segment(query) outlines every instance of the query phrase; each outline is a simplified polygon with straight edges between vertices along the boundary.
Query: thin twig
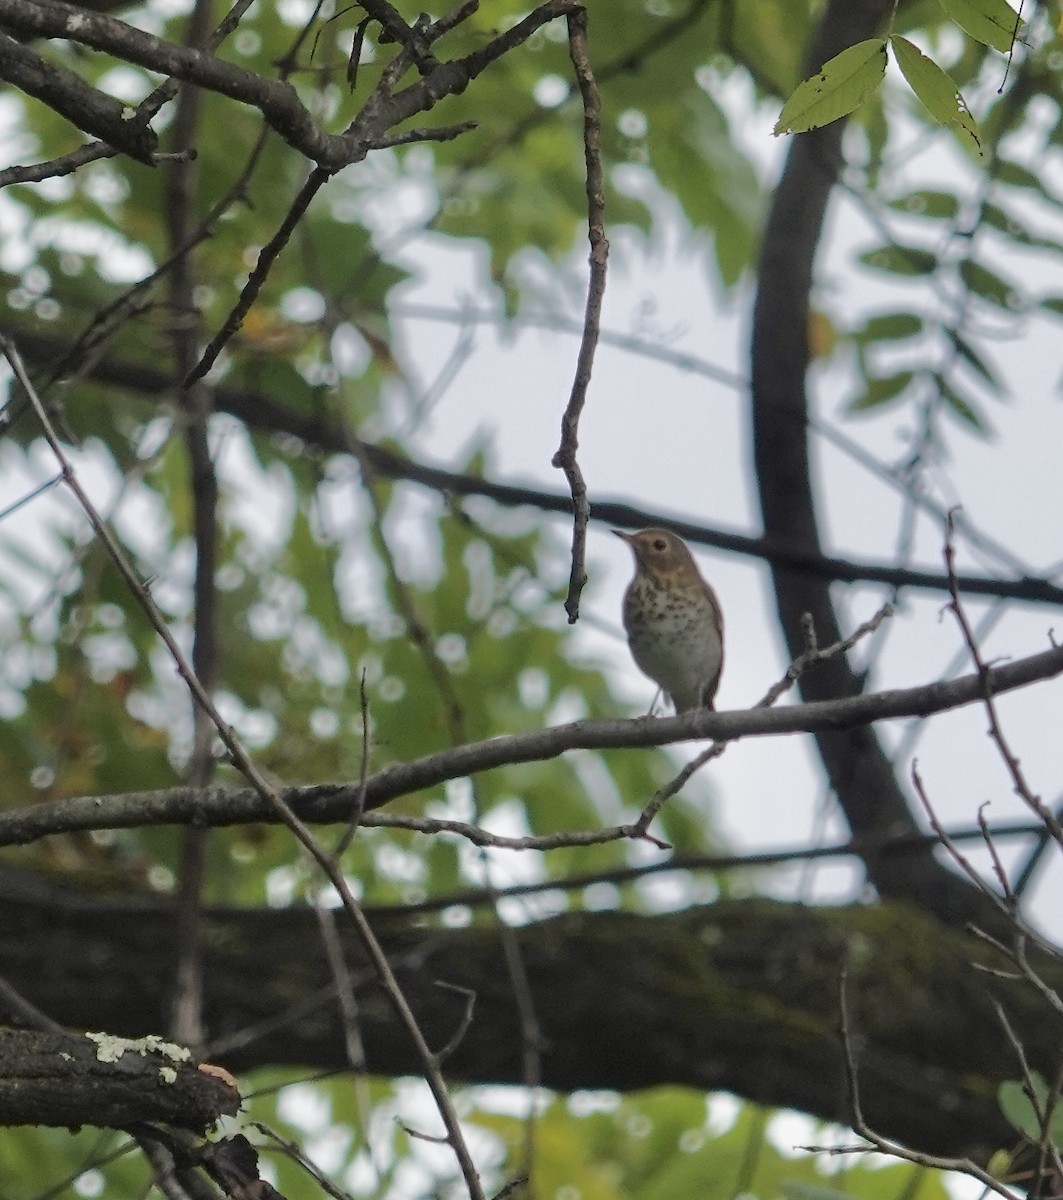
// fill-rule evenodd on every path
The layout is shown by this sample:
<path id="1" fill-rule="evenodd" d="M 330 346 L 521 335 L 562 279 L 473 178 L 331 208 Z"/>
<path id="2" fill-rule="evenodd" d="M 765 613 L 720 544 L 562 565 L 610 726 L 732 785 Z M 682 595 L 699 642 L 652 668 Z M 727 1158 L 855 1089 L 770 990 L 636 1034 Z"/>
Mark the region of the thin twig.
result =
<path id="1" fill-rule="evenodd" d="M 864 1119 L 860 1101 L 854 1045 L 849 1015 L 847 995 L 848 971 L 843 966 L 839 982 L 840 1030 L 852 1127 L 856 1133 L 870 1144 L 870 1148 L 887 1155 L 934 1169 L 960 1172 L 976 1178 L 987 1188 L 1007 1200 L 1020 1200 L 1019 1194 L 1008 1189 L 976 1163 L 967 1158 L 943 1158 L 912 1150 L 875 1132 Z M 866 1153 L 869 1146 L 855 1147 L 802 1147 L 816 1152 L 832 1154 L 856 1152 Z"/>
<path id="2" fill-rule="evenodd" d="M 4 1013 L 5 1023 L 13 1018 L 22 1024 L 44 1032 L 63 1034 L 67 1032 L 64 1026 L 54 1020 L 38 1008 L 18 991 L 6 978 L 0 975 L 0 1012 Z"/>
<path id="3" fill-rule="evenodd" d="M 451 992 L 463 997 L 465 1001 L 462 1016 L 455 1031 L 442 1048 L 435 1053 L 436 1064 L 442 1065 L 460 1045 L 472 1024 L 477 996 L 476 990 L 437 979 L 434 984 L 437 988 Z"/>
<path id="4" fill-rule="evenodd" d="M 0 511 L 0 521 L 11 515 L 44 493 L 50 490 L 63 480 L 62 474 L 58 474 L 52 478 L 43 482 Z"/>
<path id="5" fill-rule="evenodd" d="M 337 863 L 319 844 L 307 825 L 292 811 L 277 788 L 261 772 L 201 684 L 151 596 L 82 487 L 56 435 L 48 414 L 36 393 L 17 352 L 10 340 L 0 335 L 0 345 L 20 383 L 30 395 L 46 440 L 63 472 L 64 481 L 75 496 L 123 578 L 167 648 L 178 671 L 196 701 L 209 715 L 233 762 L 280 821 L 287 826 L 336 889 L 382 987 L 414 1047 L 445 1128 L 447 1140 L 456 1157 L 472 1200 L 484 1200 L 483 1188 L 463 1134 L 458 1116 L 438 1067 L 381 946 Z"/>
<path id="6" fill-rule="evenodd" d="M 328 964 L 331 973 L 343 1024 L 347 1061 L 356 1074 L 364 1076 L 367 1064 L 363 1040 L 361 1036 L 357 1002 L 336 924 L 333 911 L 320 903 L 314 903 L 314 910 L 317 917 Z M 368 1125 L 363 1115 L 363 1127 L 368 1130 Z"/>
<path id="7" fill-rule="evenodd" d="M 999 909 L 1003 914 L 1012 918 L 1017 918 L 1014 910 L 999 893 L 988 885 L 982 875 L 971 862 L 955 845 L 942 825 L 930 800 L 918 768 L 918 760 L 913 760 L 910 775 L 915 792 L 922 805 L 932 829 L 952 859 L 977 889 Z"/>
<path id="8" fill-rule="evenodd" d="M 1017 899 L 1011 887 L 1006 870 L 995 846 L 984 811 L 990 806 L 987 800 L 978 806 L 978 820 L 979 826 L 983 833 L 983 840 L 991 859 L 996 877 L 1005 901 L 1011 909 L 1015 909 L 1017 905 Z"/>
<path id="9" fill-rule="evenodd" d="M 1001 1004 L 994 999 L 993 1004 L 1005 1034 L 1015 1053 L 1021 1069 L 1024 1090 L 1036 1116 L 1040 1129 L 1040 1136 L 1037 1142 L 1038 1152 L 1038 1162 L 1032 1174 L 1034 1185 L 1032 1195 L 1036 1197 L 1042 1194 L 1040 1185 L 1051 1175 L 1063 1176 L 1063 1161 L 1058 1148 L 1054 1146 L 1051 1131 L 1052 1118 L 1058 1105 L 1063 1076 L 1058 1068 L 1051 1088 L 1042 1106 L 1034 1073 L 1030 1065 L 1020 1038 L 1008 1018 Z M 1047 1171 L 1048 1158 L 1052 1159 L 1052 1172 Z"/>
<path id="10" fill-rule="evenodd" d="M 478 887 L 433 897 L 411 904 L 374 906 L 374 912 L 380 915 L 391 912 L 405 914 L 436 912 L 456 906 L 477 906 L 508 898 L 532 896 L 546 892 L 580 891 L 599 883 L 621 884 L 636 881 L 651 875 L 681 871 L 744 871 L 798 862 L 815 862 L 826 858 L 861 857 L 873 853 L 880 857 L 917 852 L 938 843 L 936 835 L 913 833 L 860 838 L 825 846 L 809 846 L 756 853 L 724 855 L 700 854 L 677 854 L 655 862 L 571 874 L 553 878 L 492 888 Z M 1038 824 L 1023 823 L 998 826 L 992 830 L 993 837 L 1029 837 L 1043 827 Z M 984 835 L 978 826 L 949 831 L 952 841 L 980 840 Z"/>
<path id="11" fill-rule="evenodd" d="M 448 126 L 414 129 L 407 130 L 397 134 L 385 136 L 370 141 L 366 144 L 370 150 L 376 150 L 424 142 L 445 142 L 454 140 L 477 127 L 479 123 L 473 119 Z"/>
<path id="12" fill-rule="evenodd" d="M 753 711 L 771 708 L 779 698 L 794 686 L 803 673 L 813 665 L 848 651 L 861 639 L 877 630 L 881 624 L 893 614 L 892 605 L 886 604 L 868 621 L 863 623 L 849 636 L 825 648 L 819 648 L 811 621 L 806 621 L 805 633 L 807 649 L 792 662 L 783 676 L 753 707 Z M 640 837 L 647 837 L 646 831 L 667 800 L 678 793 L 701 767 L 724 753 L 730 741 L 717 740 L 693 759 L 670 781 L 657 791 L 643 810 L 634 826 Z"/>
<path id="13" fill-rule="evenodd" d="M 30 184 L 71 174 L 84 165 L 105 158 L 114 157 L 120 152 L 106 143 L 95 141 L 68 153 L 40 163 L 23 166 L 15 165 L 0 171 L 0 189 L 15 184 Z"/>
<path id="14" fill-rule="evenodd" d="M 330 972 L 332 977 L 343 1029 L 346 1056 L 353 1073 L 355 1107 L 367 1147 L 372 1157 L 372 1151 L 369 1142 L 371 1103 L 367 1077 L 367 1061 L 361 1031 L 357 998 L 351 971 L 347 963 L 333 911 L 317 901 L 314 905 Z"/>
<path id="15" fill-rule="evenodd" d="M 224 348 L 240 328 L 248 312 L 254 303 L 276 259 L 284 248 L 313 198 L 331 176 L 332 172 L 317 166 L 311 172 L 293 202 L 275 234 L 262 249 L 236 303 L 226 318 L 221 328 L 204 350 L 199 360 L 185 378 L 183 386 L 187 388 L 206 375 Z"/>
<path id="16" fill-rule="evenodd" d="M 359 690 L 360 708 L 362 723 L 361 761 L 358 791 L 345 829 L 333 850 L 333 857 L 338 860 L 350 845 L 363 819 L 370 753 L 369 705 L 366 684 L 366 671 L 364 667 L 360 675 Z"/>
<path id="17" fill-rule="evenodd" d="M 529 1182 L 529 1177 L 526 1173 L 521 1173 L 502 1187 L 499 1192 L 495 1193 L 491 1200 L 507 1200 L 519 1190 L 527 1186 Z"/>
<path id="18" fill-rule="evenodd" d="M 560 444 L 552 459 L 552 465 L 564 472 L 570 488 L 573 513 L 573 531 L 569 585 L 565 606 L 570 625 L 578 620 L 580 595 L 586 580 L 586 531 L 590 513 L 586 483 L 577 459 L 579 420 L 586 401 L 598 341 L 605 290 L 609 245 L 604 226 L 605 193 L 601 153 L 601 101 L 587 52 L 587 10 L 581 6 L 567 13 L 569 49 L 583 104 L 583 136 L 586 172 L 586 190 L 588 214 L 589 263 L 590 267 L 583 330 L 575 374 L 568 403 L 562 418 Z"/>
<path id="19" fill-rule="evenodd" d="M 251 1128 L 255 1129 L 313 1178 L 321 1189 L 334 1200 L 353 1200 L 351 1194 L 337 1186 L 308 1159 L 304 1156 L 298 1144 L 282 1137 L 264 1122 L 255 1120 L 249 1123 Z"/>
<path id="20" fill-rule="evenodd" d="M 950 602 L 948 606 L 955 616 L 973 663 L 983 683 L 985 708 L 989 723 L 989 734 L 996 745 L 1012 781 L 1014 791 L 1043 822 L 1059 846 L 1063 850 L 1063 826 L 1054 814 L 1032 790 L 1026 780 L 1017 757 L 1012 751 L 998 719 L 988 665 L 983 660 L 964 609 L 955 580 L 955 553 L 953 543 L 956 509 L 951 509 L 947 515 L 944 555 L 946 573 L 949 579 Z"/>

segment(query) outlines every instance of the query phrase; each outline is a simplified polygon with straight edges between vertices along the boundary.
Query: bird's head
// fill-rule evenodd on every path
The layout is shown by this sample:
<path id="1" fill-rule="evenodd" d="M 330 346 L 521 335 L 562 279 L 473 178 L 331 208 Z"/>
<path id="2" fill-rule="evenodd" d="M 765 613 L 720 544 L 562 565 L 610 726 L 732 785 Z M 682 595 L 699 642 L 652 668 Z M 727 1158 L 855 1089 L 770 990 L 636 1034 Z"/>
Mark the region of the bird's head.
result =
<path id="1" fill-rule="evenodd" d="M 687 546 L 676 534 L 664 529 L 652 528 L 630 533 L 613 529 L 614 533 L 629 545 L 635 557 L 637 571 L 656 579 L 684 582 L 700 578 L 693 556 Z"/>

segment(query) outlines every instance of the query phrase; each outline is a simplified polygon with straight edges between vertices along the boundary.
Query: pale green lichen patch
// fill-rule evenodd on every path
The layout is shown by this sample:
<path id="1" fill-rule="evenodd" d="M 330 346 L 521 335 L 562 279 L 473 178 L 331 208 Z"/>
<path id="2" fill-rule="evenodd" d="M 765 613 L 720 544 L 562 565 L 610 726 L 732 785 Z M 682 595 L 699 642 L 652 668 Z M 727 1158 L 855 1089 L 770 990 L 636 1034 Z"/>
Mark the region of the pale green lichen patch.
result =
<path id="1" fill-rule="evenodd" d="M 97 1044 L 96 1057 L 99 1062 L 117 1062 L 125 1053 L 134 1053 L 146 1056 L 152 1053 L 159 1054 L 175 1062 L 183 1062 L 192 1058 L 189 1048 L 166 1041 L 158 1035 L 148 1035 L 139 1039 L 128 1039 L 105 1033 L 86 1033 L 87 1037 Z M 162 1068 L 168 1070 L 172 1072 L 172 1068 Z M 174 1082 L 170 1078 L 165 1082 Z"/>

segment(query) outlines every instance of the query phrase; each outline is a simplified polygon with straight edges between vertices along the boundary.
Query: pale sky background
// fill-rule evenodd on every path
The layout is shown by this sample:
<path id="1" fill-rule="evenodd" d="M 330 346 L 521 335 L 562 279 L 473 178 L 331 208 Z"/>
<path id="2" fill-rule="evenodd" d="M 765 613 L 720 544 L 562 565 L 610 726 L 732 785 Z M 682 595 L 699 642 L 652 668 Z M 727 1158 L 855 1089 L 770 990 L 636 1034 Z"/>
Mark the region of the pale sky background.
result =
<path id="1" fill-rule="evenodd" d="M 744 391 L 601 344 L 581 428 L 580 460 L 592 498 L 624 499 L 645 508 L 751 535 L 761 529 L 752 475 L 747 396 Z M 990 342 L 988 353 L 1013 391 L 1005 401 L 983 400 L 994 434 L 982 440 L 945 417 L 948 453 L 926 473 L 931 496 L 942 507 L 963 503 L 963 519 L 1004 546 L 1035 575 L 1050 574 L 1063 557 L 1055 519 L 1063 494 L 1058 465 L 1063 428 L 1059 389 L 1063 351 L 1054 322 L 1037 319 L 1017 335 Z M 446 464 L 458 450 L 486 437 L 493 449 L 491 477 L 564 490 L 564 477 L 550 466 L 579 340 L 533 329 L 511 340 L 482 325 L 475 330 L 475 349 L 415 439 L 424 459 Z M 666 238 L 648 251 L 639 237 L 614 229 L 603 328 L 660 342 L 743 376 L 747 373 L 749 291 L 722 300 L 713 282 L 708 247 L 665 205 Z M 712 818 L 736 848 L 756 849 L 842 839 L 845 830 L 829 802 L 811 739 L 797 737 L 740 742 L 704 772 L 713 785 Z M 939 817 L 956 826 L 975 822 L 979 803 L 991 800 L 990 820 L 1022 819 L 1026 814 L 985 731 L 985 712 L 972 707 L 928 721 L 913 749 Z M 754 702 L 788 665 L 777 627 L 767 568 L 750 558 L 698 548 L 698 563 L 721 597 L 727 628 L 727 659 L 717 707 L 742 707 Z M 826 552 L 884 564 L 895 559 L 902 497 L 815 433 L 811 435 Z M 863 643 L 857 660 L 872 652 L 875 688 L 911 686 L 970 670 L 954 619 L 942 615 L 945 595 L 909 591 L 878 643 Z M 924 288 L 865 269 L 852 273 L 846 254 L 880 244 L 854 204 L 836 194 L 818 270 L 817 302 L 840 326 L 856 325 L 858 314 L 929 304 Z M 630 552 L 603 526 L 592 523 L 580 645 L 613 665 L 635 712 L 649 704 L 654 688 L 631 664 L 619 626 L 619 601 L 631 573 Z M 1061 681 L 1051 681 L 999 700 L 999 710 L 1033 790 L 1052 805 L 1059 795 Z M 896 405 L 877 417 L 840 418 L 855 386 L 844 355 L 812 373 L 812 411 L 888 467 L 904 459 L 917 419 L 913 404 Z M 454 306 L 472 303 L 484 265 L 475 251 L 462 255 L 430 236 L 417 239 L 403 257 L 423 273 L 425 283 L 400 289 L 395 308 L 417 301 Z M 986 658 L 1019 657 L 1046 648 L 1058 614 L 1045 607 L 1009 602 L 982 646 Z M 858 871 L 833 861 L 815 869 L 812 893 L 807 867 L 772 873 L 772 889 L 783 895 L 849 898 Z M 419 318 L 403 323 L 415 378 L 427 385 L 455 342 L 456 329 Z M 1053 294 L 1058 264 L 1042 255 L 1008 259 L 1004 269 L 1036 294 Z M 921 515 L 916 524 L 912 565 L 942 571 L 943 530 L 938 519 Z M 870 585 L 838 590 L 849 629 L 870 617 L 888 596 Z M 1037 916 L 1059 936 L 1057 865 L 1039 877 Z M 566 315 L 580 321 L 586 252 L 581 243 L 573 253 Z M 745 131 L 775 155 L 785 147 L 770 138 L 771 113 L 762 109 Z M 1009 566 L 975 556 L 960 545 L 959 569 L 1009 576 Z M 911 186 L 927 186 L 925 154 L 906 163 Z M 1007 323 L 992 312 L 978 315 L 976 330 L 1003 331 Z M 926 245 L 927 223 L 907 222 L 899 230 Z M 988 613 L 991 603 L 973 598 L 966 603 L 972 619 Z M 953 166 L 935 143 L 935 174 Z M 906 732 L 900 726 L 879 731 L 891 746 Z M 554 516 L 559 539 L 567 544 L 569 522 Z"/>
<path id="2" fill-rule="evenodd" d="M 755 536 L 761 530 L 752 476 L 747 396 L 738 389 L 602 344 L 581 428 L 580 459 L 592 500 L 608 498 Z M 990 353 L 1012 389 L 1006 402 L 983 401 L 995 435 L 981 440 L 946 419 L 948 453 L 928 474 L 936 501 L 962 504 L 966 520 L 1004 545 L 1036 575 L 1051 574 L 1063 560 L 1060 532 L 1063 344 L 1053 322 L 1037 320 L 993 344 Z M 513 336 L 484 325 L 475 328 L 472 351 L 416 433 L 415 455 L 448 467 L 473 443 L 491 443 L 491 478 L 564 490 L 564 477 L 550 466 L 573 374 L 578 338 L 534 329 Z M 612 248 L 603 327 L 614 333 L 631 333 L 745 376 L 750 292 L 721 298 L 705 242 L 688 229 L 674 207 L 658 198 L 665 234 L 649 248 L 632 233 L 610 228 Z M 707 809 L 715 826 L 736 850 L 756 851 L 844 839 L 810 739 L 793 737 L 740 742 L 706 770 Z M 986 733 L 985 712 L 976 706 L 933 718 L 903 757 L 903 777 L 914 753 L 937 813 L 948 825 L 971 825 L 983 800 L 994 823 L 1027 816 Z M 752 704 L 786 669 L 768 571 L 755 559 L 696 548 L 699 563 L 721 598 L 727 626 L 727 660 L 717 707 L 738 708 Z M 902 497 L 819 436 L 812 438 L 826 552 L 884 564 L 895 559 Z M 914 686 L 971 669 L 941 594 L 910 592 L 872 650 L 874 688 Z M 818 303 L 839 325 L 857 324 L 857 314 L 928 302 L 922 287 L 849 266 L 849 252 L 879 244 L 865 217 L 838 191 L 818 267 Z M 609 664 L 634 714 L 645 711 L 655 691 L 630 660 L 620 629 L 619 602 L 632 570 L 629 551 L 603 525 L 591 524 L 589 575 L 576 644 L 581 652 Z M 419 275 L 394 296 L 397 313 L 412 305 L 495 307 L 498 299 L 484 296 L 486 257 L 475 244 L 455 248 L 432 234 L 406 241 L 399 257 Z M 999 699 L 1005 729 L 1033 789 L 1052 805 L 1061 794 L 1060 680 Z M 812 410 L 886 466 L 902 461 L 916 418 L 912 405 L 893 406 L 878 417 L 839 420 L 854 385 L 844 355 L 813 372 Z M 986 658 L 1020 657 L 1046 648 L 1053 628 L 1063 637 L 1063 618 L 1046 607 L 1009 602 L 982 647 Z M 417 391 L 430 385 L 454 347 L 457 329 L 443 322 L 399 316 L 405 365 Z M 833 860 L 827 865 L 757 874 L 775 895 L 813 899 L 851 899 L 860 869 Z M 955 180 L 958 161 L 941 138 L 902 156 L 895 189 L 925 185 L 928 160 L 937 177 Z M 729 102 L 745 105 L 744 139 L 772 173 L 785 144 L 770 139 L 773 112 L 736 93 Z M 1008 256 L 1004 267 L 1036 294 L 1061 294 L 1059 262 L 1044 253 Z M 376 216 L 385 241 L 396 238 L 426 199 L 412 184 L 381 197 Z M 1049 854 L 1035 890 L 1035 917 L 1061 939 L 1059 854 Z M 870 617 L 887 596 L 882 588 L 838 588 L 848 628 Z M 941 569 L 942 530 L 938 521 L 919 517 L 912 565 Z M 43 455 L 32 478 L 20 475 L 0 442 L 0 507 L 51 472 Z M 561 314 L 581 321 L 586 251 L 582 239 L 571 258 Z M 976 558 L 961 546 L 959 568 L 1007 576 L 1007 567 Z M 50 493 L 17 517 L 23 531 L 60 500 Z M 498 855 L 498 884 L 525 871 L 515 855 Z M 570 531 L 567 518 L 548 517 L 557 533 L 560 572 Z M 1005 330 L 1000 315 L 978 311 L 976 329 Z M 905 727 L 878 728 L 891 746 L 904 739 Z M 989 612 L 992 603 L 971 599 L 966 606 L 974 619 Z M 418 538 L 414 498 L 403 537 Z M 10 214 L 0 200 L 0 230 L 13 237 Z M 677 899 L 663 878 L 653 883 L 663 902 Z M 930 229 L 910 222 L 898 227 L 914 239 Z M 690 745 L 675 751 L 681 762 L 696 752 Z M 968 173 L 964 187 L 973 195 L 979 180 Z M 968 844 L 969 857 L 985 865 L 985 856 Z M 1042 164 L 1057 180 L 1059 161 Z M 1006 863 L 1016 842 L 1001 844 Z"/>
<path id="3" fill-rule="evenodd" d="M 760 527 L 752 474 L 745 390 L 602 343 L 582 421 L 580 459 L 592 499 L 622 499 L 654 511 L 754 535 Z M 1058 466 L 1063 424 L 1059 394 L 1063 349 L 1052 321 L 1038 320 L 990 344 L 989 354 L 1013 391 L 1006 401 L 982 401 L 995 434 L 983 440 L 945 417 L 948 451 L 925 475 L 938 505 L 964 504 L 964 519 L 1003 545 L 1035 575 L 1050 573 L 1063 556 L 1054 518 L 1063 497 Z M 478 323 L 454 376 L 416 427 L 414 454 L 448 466 L 473 444 L 489 443 L 492 478 L 564 490 L 564 477 L 550 466 L 574 369 L 578 336 L 532 328 L 517 334 Z M 688 228 L 674 203 L 651 193 L 662 235 L 650 241 L 629 230 L 610 227 L 611 251 L 603 329 L 697 357 L 742 379 L 747 371 L 749 289 L 724 297 L 714 281 L 710 245 Z M 810 738 L 793 737 L 739 742 L 701 774 L 712 787 L 711 819 L 734 848 L 755 850 L 842 839 L 845 831 L 829 800 Z M 406 236 L 432 198 L 420 184 L 389 187 L 373 212 L 380 237 L 417 276 L 393 295 L 405 367 L 415 395 L 428 391 L 460 338 L 456 325 L 407 313 L 419 305 L 499 311 L 499 299 L 486 290 L 486 254 L 475 242 L 456 246 L 433 234 Z M 727 658 L 717 706 L 744 707 L 755 701 L 786 668 L 767 568 L 745 556 L 697 548 L 700 565 L 720 596 L 726 618 Z M 985 714 L 973 707 L 929 721 L 913 747 L 938 815 L 951 824 L 971 824 L 985 799 L 996 822 L 1026 816 L 985 733 Z M 895 558 L 903 497 L 815 432 L 811 436 L 826 552 L 886 564 Z M 817 304 L 840 327 L 852 327 L 868 312 L 931 305 L 924 287 L 848 265 L 851 252 L 880 244 L 865 216 L 838 189 L 817 271 Z M 938 594 L 909 592 L 883 635 L 856 651 L 859 662 L 872 653 L 874 687 L 911 686 L 955 673 L 960 637 Z M 619 628 L 619 602 L 631 573 L 630 552 L 603 525 L 591 524 L 589 572 L 576 644 L 580 651 L 611 665 L 634 713 L 646 710 L 655 689 L 633 666 Z M 914 405 L 905 403 L 872 417 L 842 418 L 855 384 L 844 352 L 814 370 L 810 390 L 816 417 L 889 467 L 904 459 L 917 418 Z M 1000 710 L 1033 789 L 1055 802 L 1060 753 L 1056 724 L 1063 682 L 1053 681 L 1001 699 Z M 983 647 L 988 657 L 1022 656 L 1046 647 L 1055 616 L 1050 608 L 1008 602 Z M 781 895 L 848 899 L 860 872 L 834 859 L 824 865 L 773 871 L 770 886 Z M 736 88 L 728 103 L 746 113 L 743 138 L 767 172 L 774 172 L 786 142 L 771 139 L 772 108 L 747 104 Z M 581 320 L 587 253 L 581 237 L 543 315 Z M 924 153 L 905 154 L 894 194 L 928 184 L 926 168 L 955 188 L 958 166 L 936 141 Z M 1053 294 L 1057 264 L 1042 253 L 1007 259 L 1006 270 L 1036 293 Z M 921 515 L 915 526 L 913 565 L 941 569 L 942 528 L 938 519 Z M 888 596 L 881 587 L 838 588 L 849 629 L 869 618 Z M 1046 870 L 1038 884 L 1038 917 L 1063 937 L 1053 901 L 1061 876 Z M 47 476 L 51 466 L 44 455 L 31 482 L 7 465 L 0 472 L 0 505 Z M 393 529 L 397 543 L 419 544 L 417 510 L 429 494 L 410 486 L 409 520 Z M 19 514 L 19 537 L 52 505 L 69 503 L 49 494 Z M 959 568 L 1007 576 L 1008 566 L 972 556 L 960 547 Z M 900 235 L 925 245 L 929 222 L 899 222 Z M 976 330 L 1007 331 L 1007 322 L 992 312 L 977 315 Z M 524 275 L 551 284 L 550 270 L 528 254 Z M 561 572 L 569 519 L 553 515 Z M 502 874 L 525 874 L 518 855 L 503 855 Z M 990 610 L 987 601 L 969 600 L 972 618 Z M 675 900 L 665 877 L 648 884 Z M 972 196 L 980 182 L 968 172 L 963 187 Z M 10 212 L 0 203 L 0 222 L 13 232 Z M 879 729 L 892 745 L 905 731 Z M 6 256 L 18 255 L 17 238 L 8 238 Z M 641 186 L 629 171 L 623 185 Z M 407 425 L 401 402 L 396 424 Z"/>

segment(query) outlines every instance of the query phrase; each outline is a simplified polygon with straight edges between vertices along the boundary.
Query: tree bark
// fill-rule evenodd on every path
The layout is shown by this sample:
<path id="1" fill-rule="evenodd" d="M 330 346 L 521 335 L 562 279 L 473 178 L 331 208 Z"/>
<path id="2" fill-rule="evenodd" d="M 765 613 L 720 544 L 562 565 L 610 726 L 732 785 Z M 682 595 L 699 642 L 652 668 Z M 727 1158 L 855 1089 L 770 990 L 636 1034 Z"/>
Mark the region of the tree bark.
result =
<path id="1" fill-rule="evenodd" d="M 755 464 L 766 540 L 812 555 L 821 555 L 807 438 L 808 410 L 805 382 L 808 360 L 809 301 L 815 254 L 821 238 L 829 198 L 841 166 L 845 119 L 793 138 L 766 225 L 759 268 L 751 344 L 751 408 Z M 816 734 L 816 742 L 827 776 L 855 837 L 906 834 L 920 826 L 872 727 Z M 940 863 L 930 848 L 901 862 L 869 854 L 864 860 L 870 880 L 883 896 L 907 899 L 943 921 L 960 926 L 972 921 L 1003 937 L 1010 936 L 1009 922 L 981 892 Z M 821 644 L 836 642 L 841 635 L 827 580 L 773 561 L 772 570 L 779 619 L 790 654 L 796 657 L 805 646 L 803 619 L 809 613 Z M 893 7 L 892 0 L 832 0 L 825 10 L 809 63 L 810 72 L 850 45 L 874 35 Z M 861 694 L 865 681 L 853 672 L 844 657 L 837 656 L 800 679 L 801 695 L 809 701 Z"/>
<path id="2" fill-rule="evenodd" d="M 175 1054 L 183 1049 L 157 1040 L 145 1045 L 127 1045 L 109 1035 L 40 1032 L 0 1028 L 0 1125 L 96 1126 L 121 1129 L 147 1122 L 157 1122 L 202 1134 L 222 1115 L 235 1115 L 242 1104 L 238 1091 L 226 1081 Z"/>
<path id="3" fill-rule="evenodd" d="M 542 1083 L 554 1089 L 607 1088 L 630 1090 L 663 1084 L 730 1090 L 766 1105 L 787 1106 L 845 1124 L 850 1116 L 838 1028 L 840 971 L 846 966 L 864 1113 L 873 1128 L 921 1150 L 982 1160 L 1015 1138 L 995 1103 L 997 1086 L 1021 1073 L 993 1005 L 1001 1002 L 1035 1070 L 1055 1070 L 1059 1034 L 1042 998 L 1030 984 L 988 976 L 970 964 L 995 962 L 985 945 L 900 904 L 816 910 L 758 899 L 726 902 L 662 916 L 572 913 L 515 930 L 543 1038 Z M 164 1028 L 172 967 L 173 909 L 159 901 L 102 901 L 7 870 L 0 874 L 0 974 L 45 1013 L 67 1025 L 138 1036 Z M 204 914 L 204 1018 L 211 1059 L 236 1072 L 273 1064 L 344 1070 L 347 1060 L 333 983 L 313 911 L 291 910 L 213 910 Z M 474 925 L 459 930 L 383 912 L 372 920 L 432 1048 L 445 1047 L 461 1022 L 465 1001 L 436 981 L 475 991 L 473 1024 L 444 1066 L 452 1080 L 519 1085 L 522 1078 L 520 1022 L 497 930 Z M 419 1062 L 351 936 L 344 941 L 371 1072 L 389 1076 L 420 1073 Z M 1063 986 L 1063 968 L 1053 962 L 1041 968 L 1048 983 Z"/>

